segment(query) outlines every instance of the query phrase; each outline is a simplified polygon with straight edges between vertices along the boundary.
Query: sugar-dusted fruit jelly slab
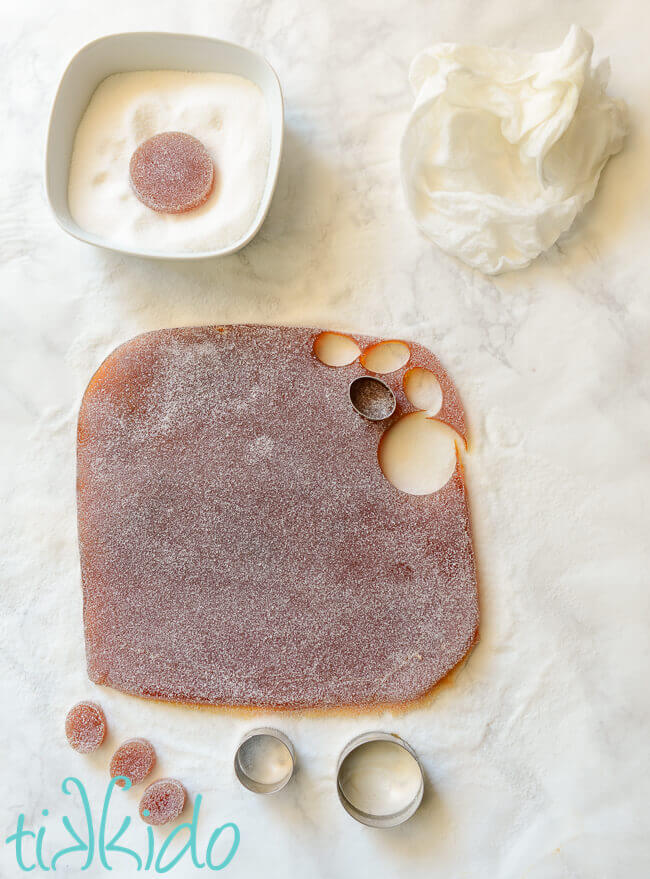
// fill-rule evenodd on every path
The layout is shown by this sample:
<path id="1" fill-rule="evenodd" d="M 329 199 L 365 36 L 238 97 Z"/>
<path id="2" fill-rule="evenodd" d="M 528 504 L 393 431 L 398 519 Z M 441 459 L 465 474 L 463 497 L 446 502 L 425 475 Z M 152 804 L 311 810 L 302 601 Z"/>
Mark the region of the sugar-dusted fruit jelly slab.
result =
<path id="1" fill-rule="evenodd" d="M 415 343 L 377 351 L 378 339 L 354 336 L 359 349 L 306 328 L 227 326 L 163 330 L 141 335 L 118 348 L 99 367 L 83 397 L 78 426 L 78 515 L 88 673 L 93 681 L 141 696 L 181 702 L 292 708 L 401 703 L 421 697 L 466 655 L 477 638 L 478 612 L 476 578 L 464 481 L 458 453 L 467 438 L 463 408 L 448 376 L 433 353 Z M 393 390 L 395 412 L 383 421 L 364 417 L 351 405 L 350 384 L 361 376 L 374 376 Z M 432 373 L 443 397 L 434 419 L 414 407 L 404 391 L 404 376 L 415 367 Z M 428 483 L 416 482 L 422 466 Z M 422 460 L 409 460 L 411 446 Z M 367 352 L 374 372 L 363 366 Z"/>

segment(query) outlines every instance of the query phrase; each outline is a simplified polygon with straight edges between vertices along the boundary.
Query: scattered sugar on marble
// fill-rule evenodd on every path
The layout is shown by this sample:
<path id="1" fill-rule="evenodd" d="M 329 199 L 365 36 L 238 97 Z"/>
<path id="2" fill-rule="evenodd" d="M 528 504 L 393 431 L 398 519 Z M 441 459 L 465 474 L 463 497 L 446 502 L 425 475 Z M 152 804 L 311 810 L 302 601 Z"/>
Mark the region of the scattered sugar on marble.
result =
<path id="1" fill-rule="evenodd" d="M 131 780 L 132 785 L 136 785 L 143 781 L 151 772 L 156 762 L 155 750 L 148 740 L 141 738 L 133 738 L 125 742 L 117 749 L 112 758 L 109 769 L 111 777 L 124 776 Z M 120 779 L 116 783 L 119 787 L 124 787 L 124 781 Z"/>
<path id="2" fill-rule="evenodd" d="M 214 181 L 214 165 L 206 149 L 197 138 L 182 132 L 173 131 L 157 134 L 140 144 L 131 157 L 129 168 L 131 184 L 138 198 L 147 206 L 157 212 L 175 214 L 193 210 L 206 202 L 212 190 Z"/>
<path id="3" fill-rule="evenodd" d="M 138 695 L 175 701 L 296 707 L 398 702 L 422 695 L 464 657 L 476 638 L 478 611 L 475 572 L 464 484 L 459 472 L 438 493 L 417 499 L 395 490 L 378 467 L 377 446 L 385 425 L 360 418 L 349 403 L 349 382 L 366 372 L 358 362 L 344 369 L 328 369 L 312 356 L 315 329 L 234 326 L 174 329 L 144 334 L 118 349 L 100 367 L 83 399 L 78 436 L 78 506 L 88 670 L 91 679 Z M 427 349 L 412 345 L 412 362 L 434 371 L 445 395 L 440 416 L 465 437 L 464 414 L 456 392 L 439 361 Z M 409 411 L 400 370 L 388 378 L 401 410 Z M 363 347 L 378 341 L 358 338 Z"/>
<path id="4" fill-rule="evenodd" d="M 182 783 L 175 779 L 165 777 L 154 782 L 146 788 L 139 804 L 139 812 L 142 820 L 151 825 L 164 825 L 177 819 L 184 810 L 186 799 L 186 792 Z"/>
<path id="5" fill-rule="evenodd" d="M 81 753 L 92 753 L 100 747 L 105 738 L 107 725 L 104 713 L 99 704 L 89 701 L 82 701 L 73 706 L 67 713 L 65 723 L 65 730 L 68 741 L 72 748 Z"/>

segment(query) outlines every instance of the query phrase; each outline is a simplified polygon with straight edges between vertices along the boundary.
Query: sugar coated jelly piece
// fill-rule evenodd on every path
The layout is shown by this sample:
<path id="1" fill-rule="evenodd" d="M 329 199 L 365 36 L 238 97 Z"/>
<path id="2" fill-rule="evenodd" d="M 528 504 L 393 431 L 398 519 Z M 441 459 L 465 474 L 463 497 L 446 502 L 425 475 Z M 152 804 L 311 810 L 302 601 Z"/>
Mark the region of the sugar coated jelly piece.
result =
<path id="1" fill-rule="evenodd" d="M 368 348 L 362 355 L 360 359 L 361 364 L 369 371 L 378 374 L 385 374 L 397 371 L 408 363 L 410 356 L 409 346 L 404 342 L 396 340 L 389 340 L 380 342 Z"/>
<path id="2" fill-rule="evenodd" d="M 97 750 L 103 742 L 106 734 L 106 719 L 103 711 L 98 704 L 90 701 L 81 701 L 73 706 L 67 713 L 65 723 L 65 730 L 68 741 L 71 747 L 80 753 L 91 753 Z"/>
<path id="3" fill-rule="evenodd" d="M 142 820 L 151 825 L 161 825 L 169 823 L 179 817 L 185 807 L 186 793 L 184 786 L 178 780 L 170 778 L 163 778 L 154 782 L 147 787 L 139 803 L 139 812 Z"/>
<path id="4" fill-rule="evenodd" d="M 332 367 L 340 367 L 350 365 L 362 354 L 357 342 L 351 337 L 340 333 L 326 331 L 319 334 L 314 341 L 313 350 L 316 357 L 325 365 Z"/>
<path id="5" fill-rule="evenodd" d="M 206 203 L 214 184 L 214 166 L 211 158 L 205 147 L 197 138 L 183 132 L 173 131 L 156 134 L 138 146 L 131 157 L 129 169 L 131 185 L 139 200 L 154 211 L 173 214 L 188 212 Z"/>
<path id="6" fill-rule="evenodd" d="M 109 769 L 111 777 L 124 776 L 129 779 L 133 785 L 139 784 L 151 773 L 156 761 L 155 751 L 150 742 L 142 738 L 134 738 L 124 742 L 116 751 L 112 757 Z M 120 779 L 116 783 L 119 787 L 124 787 L 124 781 Z"/>
<path id="7" fill-rule="evenodd" d="M 433 416 L 439 412 L 443 399 L 440 383 L 434 373 L 423 367 L 413 367 L 404 373 L 403 384 L 405 394 L 410 403 L 417 409 L 426 411 L 427 415 Z"/>

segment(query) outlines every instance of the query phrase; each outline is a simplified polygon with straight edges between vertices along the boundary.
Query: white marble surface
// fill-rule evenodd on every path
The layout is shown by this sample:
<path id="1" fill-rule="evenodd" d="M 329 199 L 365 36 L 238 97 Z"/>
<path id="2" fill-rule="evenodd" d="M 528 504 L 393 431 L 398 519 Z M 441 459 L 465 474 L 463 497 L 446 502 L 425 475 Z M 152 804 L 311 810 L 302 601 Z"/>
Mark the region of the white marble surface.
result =
<path id="1" fill-rule="evenodd" d="M 21 810 L 29 827 L 46 823 L 45 853 L 66 843 L 59 820 L 78 809 L 59 789 L 65 775 L 79 775 L 97 804 L 105 787 L 110 744 L 89 759 L 72 753 L 62 738 L 66 707 L 86 695 L 100 699 L 111 719 L 111 743 L 131 735 L 149 735 L 160 751 L 160 773 L 179 776 L 193 794 L 204 794 L 199 837 L 205 841 L 212 826 L 234 820 L 241 829 L 241 846 L 224 875 L 243 877 L 471 877 L 475 879 L 645 877 L 650 859 L 648 816 L 648 528 L 650 480 L 648 349 L 650 322 L 650 13 L 643 0 L 520 0 L 433 2 L 429 0 L 261 0 L 189 2 L 114 0 L 93 6 L 26 0 L 2 7 L 0 314 L 2 487 L 0 522 L 2 841 L 13 831 Z M 457 383 L 468 411 L 473 450 L 466 460 L 481 581 L 482 641 L 454 680 L 425 705 L 400 715 L 340 716 L 230 714 L 147 703 L 92 686 L 85 677 L 74 503 L 75 420 L 81 393 L 97 364 L 116 344 L 144 330 L 173 325 L 245 321 L 320 325 L 416 339 L 438 352 Z M 240 254 L 216 262 L 166 265 L 119 257 L 78 243 L 57 229 L 44 200 L 42 174 L 46 121 L 57 81 L 74 50 L 99 35 L 129 29 L 177 30 L 221 36 L 265 52 L 282 77 L 287 107 L 286 151 L 272 211 L 258 239 Z M 538 48 L 557 45 L 574 19 L 594 33 L 597 55 L 612 57 L 611 92 L 628 101 L 633 126 L 625 149 L 607 168 L 596 198 L 563 241 L 525 271 L 488 280 L 445 255 L 417 234 L 404 206 L 398 179 L 397 145 L 410 105 L 406 68 L 415 51 L 438 39 Z M 359 826 L 339 808 L 332 780 L 336 756 L 349 736 L 373 727 L 395 730 L 420 753 L 428 778 L 424 805 L 407 825 L 385 833 Z M 296 742 L 300 772 L 276 799 L 257 798 L 238 787 L 230 765 L 236 741 L 252 724 L 280 725 Z M 12 849 L 0 840 L 0 876 L 20 876 Z M 135 815 L 136 791 L 120 794 L 114 813 Z M 113 854 L 114 875 L 135 875 L 131 861 Z M 143 850 L 143 829 L 137 820 L 128 841 Z M 170 875 L 209 875 L 182 862 Z M 97 859 L 85 876 L 105 875 Z"/>

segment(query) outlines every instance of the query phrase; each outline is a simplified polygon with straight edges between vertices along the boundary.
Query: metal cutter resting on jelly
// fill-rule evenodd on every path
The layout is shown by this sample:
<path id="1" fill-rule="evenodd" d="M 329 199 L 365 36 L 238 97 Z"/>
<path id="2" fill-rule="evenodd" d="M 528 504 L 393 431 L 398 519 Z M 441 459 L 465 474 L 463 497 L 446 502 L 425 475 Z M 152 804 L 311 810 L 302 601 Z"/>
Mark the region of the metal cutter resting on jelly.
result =
<path id="1" fill-rule="evenodd" d="M 420 345 L 299 328 L 228 326 L 162 330 L 139 336 L 111 353 L 92 378 L 81 405 L 78 430 L 78 514 L 88 671 L 91 680 L 140 696 L 181 702 L 297 708 L 408 702 L 423 695 L 465 657 L 477 638 L 478 621 L 477 583 L 460 454 L 466 439 L 464 412 L 453 384 L 435 356 Z M 383 384 L 354 385 L 354 379 L 379 375 Z"/>

